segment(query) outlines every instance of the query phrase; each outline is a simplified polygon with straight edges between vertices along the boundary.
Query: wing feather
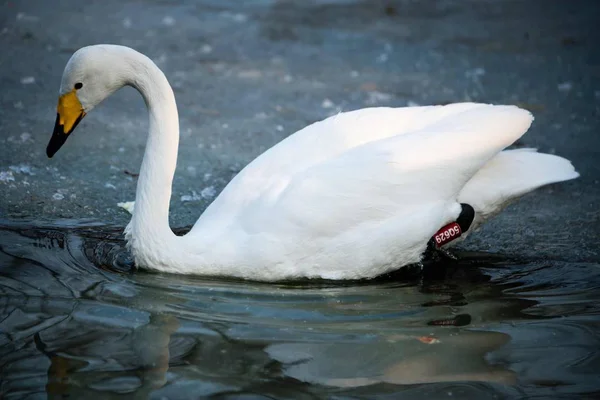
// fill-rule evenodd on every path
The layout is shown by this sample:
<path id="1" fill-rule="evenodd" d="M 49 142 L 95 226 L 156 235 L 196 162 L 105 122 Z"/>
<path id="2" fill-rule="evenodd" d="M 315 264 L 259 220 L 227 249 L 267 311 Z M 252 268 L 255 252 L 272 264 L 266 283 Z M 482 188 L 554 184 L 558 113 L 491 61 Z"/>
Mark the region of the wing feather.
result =
<path id="1" fill-rule="evenodd" d="M 301 224 L 307 233 L 319 231 L 333 233 L 368 220 L 378 220 L 390 215 L 401 216 L 417 204 L 448 202 L 455 199 L 459 190 L 476 171 L 495 154 L 513 142 L 527 130 L 533 118 L 529 113 L 516 107 L 466 103 L 452 105 L 403 108 L 369 108 L 340 114 L 308 126 L 287 138 L 262 154 L 237 175 L 200 217 L 193 230 L 200 226 L 209 231 L 236 224 L 249 233 L 270 226 L 273 230 L 298 229 Z M 425 223 L 440 225 L 438 220 L 449 218 L 442 212 Z"/>
<path id="2" fill-rule="evenodd" d="M 457 217 L 449 214 L 457 200 L 459 193 L 471 177 L 494 156 L 521 136 L 531 124 L 532 118 L 528 112 L 512 106 L 486 106 L 469 109 L 446 117 L 415 131 L 363 144 L 287 177 L 285 184 L 274 194 L 270 192 L 256 198 L 240 216 L 240 222 L 245 230 L 264 229 L 264 226 L 277 226 L 279 233 L 291 228 L 297 234 L 300 227 L 310 234 L 334 235 L 363 223 L 377 221 L 413 212 L 414 208 L 429 205 L 449 208 L 438 213 L 431 211 L 432 219 L 419 222 L 430 225 L 433 232 L 446 222 L 440 219 Z"/>

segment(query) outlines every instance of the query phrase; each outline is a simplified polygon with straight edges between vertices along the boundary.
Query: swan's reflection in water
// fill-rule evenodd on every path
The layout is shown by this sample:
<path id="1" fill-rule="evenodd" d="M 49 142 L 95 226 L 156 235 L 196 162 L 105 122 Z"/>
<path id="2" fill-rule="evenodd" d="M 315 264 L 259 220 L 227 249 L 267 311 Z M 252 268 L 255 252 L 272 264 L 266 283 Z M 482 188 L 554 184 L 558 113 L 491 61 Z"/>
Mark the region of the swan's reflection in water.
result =
<path id="1" fill-rule="evenodd" d="M 0 316 L 0 397 L 5 398 L 44 397 L 57 398 L 112 397 L 179 398 L 262 396 L 285 398 L 362 395 L 371 398 L 401 392 L 414 398 L 431 396 L 433 392 L 483 398 L 496 395 L 559 392 L 582 393 L 600 389 L 584 369 L 599 364 L 597 324 L 599 311 L 598 279 L 581 266 L 510 265 L 472 260 L 447 268 L 444 279 L 338 284 L 261 284 L 131 272 L 118 231 L 107 228 L 46 229 L 7 224 L 0 232 Z M 577 349 L 555 355 L 555 363 L 543 359 L 549 348 L 562 348 L 570 344 Z M 552 332 L 543 331 L 561 314 L 559 342 L 552 342 Z M 570 279 L 559 280 L 551 268 L 558 268 L 561 277 L 570 268 Z M 553 369 L 547 375 L 540 371 L 551 365 Z M 578 272 L 583 279 L 572 278 Z"/>
<path id="2" fill-rule="evenodd" d="M 332 343 L 324 344 L 300 343 L 271 345 L 266 349 L 270 356 L 286 365 L 285 373 L 299 380 L 333 386 L 350 387 L 369 385 L 383 382 L 404 385 L 419 383 L 465 381 L 482 381 L 514 384 L 515 378 L 514 373 L 502 366 L 491 366 L 484 358 L 487 353 L 497 349 L 509 341 L 509 336 L 503 333 L 462 331 L 452 333 L 442 332 L 434 336 L 425 336 L 391 335 L 387 338 L 379 337 L 372 343 L 361 344 L 351 343 Z"/>

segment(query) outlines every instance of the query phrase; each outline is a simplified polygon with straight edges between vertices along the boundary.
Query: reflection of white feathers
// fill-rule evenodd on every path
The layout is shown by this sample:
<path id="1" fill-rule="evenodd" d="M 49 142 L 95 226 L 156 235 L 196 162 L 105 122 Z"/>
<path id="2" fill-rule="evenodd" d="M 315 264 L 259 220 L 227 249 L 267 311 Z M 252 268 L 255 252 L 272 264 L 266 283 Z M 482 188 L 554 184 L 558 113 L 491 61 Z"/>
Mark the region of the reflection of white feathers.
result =
<path id="1" fill-rule="evenodd" d="M 281 363 L 284 374 L 303 382 L 336 387 L 357 387 L 382 383 L 401 385 L 441 382 L 472 381 L 494 382 L 506 384 L 515 384 L 515 373 L 501 366 L 490 366 L 485 359 L 485 355 L 507 343 L 510 337 L 504 333 L 480 331 L 464 331 L 459 334 L 439 331 L 434 350 L 418 336 L 400 335 L 389 336 L 387 341 L 379 340 L 357 342 L 314 343 L 300 342 L 270 344 L 265 350 L 269 356 Z M 459 366 L 453 356 L 458 350 L 462 356 Z"/>
<path id="2" fill-rule="evenodd" d="M 101 45 L 84 48 L 74 55 L 67 66 L 63 80 L 67 88 L 89 68 L 103 72 L 77 92 L 84 109 L 90 109 L 115 90 L 126 84 L 137 87 L 150 110 L 150 132 L 138 183 L 135 212 L 127 229 L 127 237 L 138 266 L 167 272 L 234 276 L 262 280 L 274 280 L 306 277 L 336 279 L 369 278 L 420 260 L 427 242 L 440 227 L 456 219 L 461 210 L 460 201 L 472 204 L 478 216 L 477 224 L 497 212 L 510 200 L 542 185 L 574 178 L 578 176 L 569 162 L 559 157 L 530 151 L 502 151 L 525 133 L 533 120 L 530 113 L 517 107 L 464 103 L 441 106 L 395 108 L 371 108 L 338 114 L 304 128 L 263 153 L 239 173 L 207 209 L 187 235 L 177 238 L 169 228 L 168 215 L 172 181 L 176 165 L 179 134 L 177 110 L 173 93 L 164 75 L 148 58 L 126 47 Z"/>

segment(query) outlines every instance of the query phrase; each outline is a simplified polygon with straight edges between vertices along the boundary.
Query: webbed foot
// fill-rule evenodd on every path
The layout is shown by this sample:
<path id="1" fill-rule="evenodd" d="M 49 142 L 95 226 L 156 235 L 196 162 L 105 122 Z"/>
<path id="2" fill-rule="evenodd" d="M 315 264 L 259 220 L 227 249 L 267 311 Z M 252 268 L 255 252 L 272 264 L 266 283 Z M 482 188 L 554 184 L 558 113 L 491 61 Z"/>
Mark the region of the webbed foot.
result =
<path id="1" fill-rule="evenodd" d="M 423 262 L 436 262 L 453 261 L 457 261 L 458 257 L 452 252 L 448 249 L 444 248 L 438 248 L 435 243 L 435 242 L 432 238 L 428 243 L 425 251 L 423 257 Z"/>

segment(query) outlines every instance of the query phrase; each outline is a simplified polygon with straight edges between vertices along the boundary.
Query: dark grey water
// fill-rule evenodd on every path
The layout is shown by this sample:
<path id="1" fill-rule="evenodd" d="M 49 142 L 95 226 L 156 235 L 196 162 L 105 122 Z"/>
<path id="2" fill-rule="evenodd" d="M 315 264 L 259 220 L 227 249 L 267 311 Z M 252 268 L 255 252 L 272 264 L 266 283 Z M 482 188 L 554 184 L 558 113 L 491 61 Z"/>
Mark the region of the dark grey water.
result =
<path id="1" fill-rule="evenodd" d="M 100 225 L 74 225 L 72 221 L 52 225 L 0 222 L 0 397 L 4 399 L 41 398 L 145 398 L 168 399 L 191 398 L 384 398 L 388 399 L 451 398 L 591 398 L 600 393 L 600 265 L 536 260 L 525 262 L 486 255 L 464 254 L 461 262 L 434 269 L 424 278 L 389 277 L 374 282 L 266 284 L 133 272 L 119 229 Z"/>

